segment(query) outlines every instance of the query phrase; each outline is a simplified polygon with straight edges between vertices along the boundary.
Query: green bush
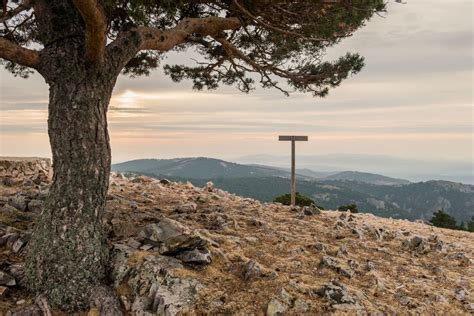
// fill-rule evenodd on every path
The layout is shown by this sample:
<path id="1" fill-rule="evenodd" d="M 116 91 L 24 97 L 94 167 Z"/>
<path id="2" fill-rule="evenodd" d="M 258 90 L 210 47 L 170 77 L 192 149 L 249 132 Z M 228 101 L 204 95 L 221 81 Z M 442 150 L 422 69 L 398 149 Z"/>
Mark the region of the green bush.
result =
<path id="1" fill-rule="evenodd" d="M 323 210 L 325 209 L 321 207 L 317 205 L 316 205 L 315 201 L 308 197 L 300 194 L 299 192 L 296 192 L 295 201 L 296 205 L 301 207 L 306 206 L 314 205 L 320 209 Z M 273 202 L 280 203 L 284 205 L 291 205 L 291 194 L 283 194 L 285 195 L 281 195 L 274 198 Z"/>
<path id="2" fill-rule="evenodd" d="M 437 227 L 453 229 L 463 229 L 463 227 L 457 225 L 455 218 L 451 216 L 447 213 L 442 210 L 438 210 L 438 211 L 434 213 L 432 218 L 428 221 L 432 224 Z"/>
<path id="3" fill-rule="evenodd" d="M 349 204 L 347 205 L 343 205 L 338 207 L 338 211 L 346 212 L 348 210 L 352 213 L 358 213 L 357 205 L 355 204 Z"/>
<path id="4" fill-rule="evenodd" d="M 474 215 L 469 222 L 467 224 L 467 231 L 472 232 L 474 232 Z"/>

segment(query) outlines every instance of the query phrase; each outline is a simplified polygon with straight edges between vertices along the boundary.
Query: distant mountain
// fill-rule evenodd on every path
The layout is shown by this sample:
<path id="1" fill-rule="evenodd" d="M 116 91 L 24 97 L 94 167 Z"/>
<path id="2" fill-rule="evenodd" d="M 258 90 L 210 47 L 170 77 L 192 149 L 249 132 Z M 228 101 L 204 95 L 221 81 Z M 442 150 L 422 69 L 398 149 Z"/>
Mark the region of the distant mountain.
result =
<path id="1" fill-rule="evenodd" d="M 417 159 L 403 158 L 384 155 L 342 154 L 307 155 L 301 154 L 297 158 L 297 165 L 301 168 L 306 168 L 323 172 L 339 172 L 347 170 L 353 170 L 385 175 L 391 177 L 407 179 L 414 182 L 420 181 L 437 180 L 445 180 L 470 184 L 474 184 L 474 163 L 471 161 L 465 161 L 434 159 Z M 287 156 L 269 155 L 265 154 L 263 155 L 254 155 L 239 157 L 231 160 L 238 163 L 249 164 L 257 162 L 260 164 L 277 167 L 285 167 L 289 165 L 291 157 Z"/>
<path id="2" fill-rule="evenodd" d="M 467 222 L 474 214 L 474 186 L 446 181 L 434 181 L 411 183 L 407 180 L 392 178 L 375 174 L 351 171 L 330 173 L 301 169 L 298 173 L 298 180 L 297 189 L 300 193 L 312 197 L 318 204 L 330 209 L 334 209 L 341 205 L 352 203 L 358 204 L 359 210 L 372 213 L 379 216 L 409 219 L 429 219 L 435 211 L 441 208 L 453 216 L 459 221 Z M 113 165 L 112 170 L 116 171 L 137 173 L 160 178 L 164 177 L 178 181 L 190 181 L 196 185 L 202 186 L 208 181 L 212 181 L 218 187 L 238 195 L 251 197 L 263 201 L 272 201 L 274 197 L 281 194 L 288 193 L 290 185 L 290 173 L 288 169 L 258 165 L 244 165 L 211 158 L 179 158 L 177 159 L 147 159 L 135 160 Z"/>
<path id="3" fill-rule="evenodd" d="M 356 181 L 359 182 L 380 185 L 396 185 L 409 184 L 410 181 L 402 179 L 398 179 L 370 173 L 351 171 L 346 171 L 326 176 L 322 179 L 329 180 Z"/>
<path id="4" fill-rule="evenodd" d="M 158 176 L 187 178 L 188 179 L 232 178 L 253 177 L 263 177 L 274 176 L 289 177 L 289 172 L 283 169 L 272 167 L 253 165 L 244 165 L 211 158 L 198 157 L 198 158 L 155 159 L 142 159 L 129 161 L 122 163 L 112 165 L 112 170 L 117 171 L 122 171 L 135 172 Z"/>
<path id="5" fill-rule="evenodd" d="M 270 176 L 288 178 L 290 177 L 290 170 L 286 168 L 273 167 L 255 164 L 247 165 L 230 162 L 212 158 L 200 157 L 196 158 L 154 159 L 142 159 L 129 161 L 113 165 L 111 170 L 126 172 L 135 172 L 157 176 L 172 177 L 191 179 L 232 178 L 259 177 L 268 177 Z M 352 171 L 338 172 L 319 172 L 308 169 L 298 169 L 296 172 L 299 179 L 308 180 L 320 179 L 348 181 L 357 181 L 366 183 L 392 185 L 406 184 L 410 181 L 392 178 L 380 175 Z"/>

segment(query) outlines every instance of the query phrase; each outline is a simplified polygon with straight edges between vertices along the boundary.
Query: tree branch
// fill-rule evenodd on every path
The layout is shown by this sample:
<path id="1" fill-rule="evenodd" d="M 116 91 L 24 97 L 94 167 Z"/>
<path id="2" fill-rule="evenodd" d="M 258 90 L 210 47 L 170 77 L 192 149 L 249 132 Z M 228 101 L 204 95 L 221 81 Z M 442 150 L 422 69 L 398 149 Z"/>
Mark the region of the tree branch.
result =
<path id="1" fill-rule="evenodd" d="M 240 4 L 238 0 L 234 0 L 234 4 L 236 5 L 238 9 L 246 15 L 253 21 L 257 24 L 260 25 L 265 28 L 268 29 L 290 36 L 295 36 L 307 41 L 314 41 L 319 42 L 324 41 L 328 41 L 327 39 L 308 37 L 293 31 L 287 30 L 268 24 L 261 20 L 257 17 L 253 15 L 245 8 Z M 329 0 L 330 3 L 335 3 L 341 1 L 339 0 Z M 327 0 L 322 2 L 325 3 L 329 1 Z"/>
<path id="2" fill-rule="evenodd" d="M 0 37 L 0 58 L 2 58 L 18 64 L 36 69 L 40 61 L 39 52 L 34 50 L 27 49 L 17 45 L 14 43 L 8 40 L 3 37 Z"/>
<path id="3" fill-rule="evenodd" d="M 188 36 L 194 34 L 198 34 L 202 36 L 215 36 L 226 30 L 232 30 L 241 26 L 240 22 L 238 18 L 224 18 L 211 16 L 213 17 L 199 18 L 187 18 L 178 23 L 175 28 L 163 31 L 155 28 L 143 27 L 138 29 L 141 39 L 140 51 L 149 49 L 161 51 L 166 51 L 174 47 L 187 41 Z"/>
<path id="4" fill-rule="evenodd" d="M 236 29 L 241 26 L 239 19 L 234 17 L 226 18 L 212 16 L 203 18 L 186 18 L 181 21 L 173 28 L 166 30 L 162 30 L 150 27 L 139 27 L 120 33 L 118 37 L 111 43 L 107 47 L 108 55 L 113 59 L 115 64 L 121 69 L 127 64 L 129 60 L 135 56 L 141 50 L 153 50 L 161 52 L 169 51 L 177 45 L 187 42 L 193 42 L 194 35 L 198 34 L 199 37 L 210 36 L 218 36 L 222 31 Z"/>
<path id="5" fill-rule="evenodd" d="M 17 15 L 24 11 L 29 10 L 32 6 L 32 0 L 23 0 L 18 6 L 13 9 L 9 11 L 4 12 L 2 17 L 0 19 L 0 23 L 3 23 Z"/>
<path id="6" fill-rule="evenodd" d="M 90 61 L 99 64 L 103 62 L 106 40 L 106 33 L 107 23 L 102 9 L 96 0 L 73 0 L 74 4 L 80 13 L 84 21 L 85 25 L 86 58 Z"/>

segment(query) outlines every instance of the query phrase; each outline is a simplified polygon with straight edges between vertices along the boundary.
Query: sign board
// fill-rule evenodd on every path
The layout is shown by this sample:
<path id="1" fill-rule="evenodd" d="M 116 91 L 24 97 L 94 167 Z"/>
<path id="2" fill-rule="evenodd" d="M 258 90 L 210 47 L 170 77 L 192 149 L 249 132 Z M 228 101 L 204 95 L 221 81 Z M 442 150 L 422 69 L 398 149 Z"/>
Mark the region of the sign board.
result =
<path id="1" fill-rule="evenodd" d="M 308 136 L 279 136 L 279 141 L 308 141 Z"/>

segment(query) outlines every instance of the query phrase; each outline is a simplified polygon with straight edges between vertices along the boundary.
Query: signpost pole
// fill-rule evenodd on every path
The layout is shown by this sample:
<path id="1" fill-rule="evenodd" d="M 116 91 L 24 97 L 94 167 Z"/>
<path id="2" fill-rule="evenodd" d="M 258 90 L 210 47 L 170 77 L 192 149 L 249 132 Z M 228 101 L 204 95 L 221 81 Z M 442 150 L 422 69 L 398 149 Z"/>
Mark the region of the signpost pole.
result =
<path id="1" fill-rule="evenodd" d="M 295 207 L 296 203 L 296 183 L 295 164 L 295 139 L 293 138 L 291 142 L 291 206 Z"/>
<path id="2" fill-rule="evenodd" d="M 296 141 L 308 141 L 308 136 L 279 136 L 279 141 L 291 141 L 291 189 L 290 187 L 291 195 L 291 206 L 295 207 L 296 203 L 296 178 L 295 157 L 295 153 Z"/>

